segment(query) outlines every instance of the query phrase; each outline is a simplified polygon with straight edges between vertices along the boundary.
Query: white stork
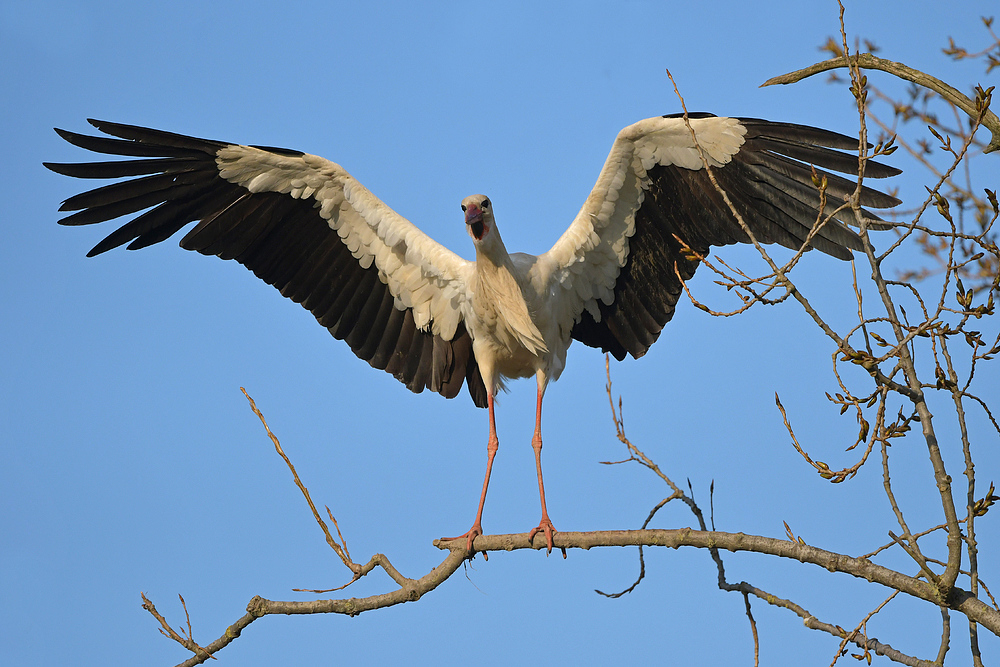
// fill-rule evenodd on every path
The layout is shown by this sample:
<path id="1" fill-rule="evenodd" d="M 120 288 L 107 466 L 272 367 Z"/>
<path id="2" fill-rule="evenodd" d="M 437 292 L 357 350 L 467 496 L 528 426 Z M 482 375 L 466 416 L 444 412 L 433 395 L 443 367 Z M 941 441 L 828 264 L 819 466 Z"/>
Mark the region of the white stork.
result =
<path id="1" fill-rule="evenodd" d="M 710 247 L 750 241 L 710 182 L 683 117 L 665 116 L 640 121 L 620 131 L 589 198 L 555 245 L 543 255 L 509 254 L 501 238 L 491 200 L 482 194 L 466 197 L 460 206 L 477 255 L 470 263 L 439 244 L 377 198 L 338 164 L 296 151 L 199 139 L 135 126 L 90 120 L 109 139 L 56 130 L 67 142 L 95 152 L 140 159 L 45 165 L 57 173 L 80 178 L 127 178 L 67 199 L 59 210 L 78 211 L 59 221 L 67 226 L 98 223 L 146 210 L 108 235 L 87 254 L 93 256 L 126 243 L 133 250 L 165 240 L 192 221 L 199 221 L 180 241 L 182 248 L 236 260 L 306 309 L 372 367 L 387 371 L 416 393 L 428 388 L 452 399 L 465 383 L 476 406 L 489 408 L 488 464 L 476 517 L 465 537 L 469 553 L 478 534 L 494 456 L 498 447 L 493 400 L 506 379 L 536 377 L 537 395 L 534 448 L 542 515 L 531 536 L 543 531 L 550 553 L 555 529 L 547 513 L 541 467 L 541 405 L 548 382 L 559 379 L 572 340 L 610 352 L 618 359 L 642 356 L 671 318 L 685 279 L 692 276 L 699 262 L 684 246 L 704 256 Z M 858 156 L 830 149 L 858 149 L 856 139 L 806 126 L 695 113 L 689 120 L 715 176 L 759 241 L 800 249 L 819 216 L 819 195 L 813 183 L 813 168 L 855 173 Z M 853 222 L 850 210 L 822 227 L 809 243 L 818 250 L 845 260 L 861 247 L 861 238 L 840 222 Z M 839 202 L 855 190 L 855 182 L 820 171 L 827 179 L 829 200 Z M 865 187 L 862 205 L 883 209 L 900 203 L 896 198 Z M 900 173 L 897 169 L 868 161 L 865 175 L 882 178 Z"/>

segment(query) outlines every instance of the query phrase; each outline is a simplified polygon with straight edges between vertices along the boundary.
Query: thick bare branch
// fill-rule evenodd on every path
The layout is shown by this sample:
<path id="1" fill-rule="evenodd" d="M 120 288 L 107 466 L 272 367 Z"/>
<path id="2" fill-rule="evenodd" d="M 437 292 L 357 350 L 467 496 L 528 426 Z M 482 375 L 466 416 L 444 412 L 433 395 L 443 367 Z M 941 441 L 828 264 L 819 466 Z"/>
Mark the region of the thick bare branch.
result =
<path id="1" fill-rule="evenodd" d="M 749 551 L 791 559 L 819 566 L 831 572 L 841 572 L 879 584 L 936 604 L 936 589 L 925 581 L 899 573 L 861 558 L 853 558 L 796 542 L 760 536 L 683 528 L 670 530 L 599 531 L 589 532 L 559 532 L 554 535 L 555 546 L 561 548 L 581 548 L 640 546 L 678 548 L 682 546 L 733 551 Z M 257 596 L 247 606 L 247 613 L 227 629 L 223 636 L 198 650 L 197 654 L 178 667 L 188 667 L 202 663 L 233 640 L 254 620 L 272 614 L 303 614 L 334 613 L 352 616 L 368 611 L 418 600 L 450 577 L 469 556 L 463 542 L 449 540 L 435 540 L 434 545 L 450 552 L 443 562 L 420 579 L 410 580 L 394 591 L 362 598 L 334 599 L 307 601 L 276 601 Z M 995 633 L 1000 635 L 1000 613 L 960 588 L 954 586 L 947 606 Z M 477 536 L 473 550 L 480 552 L 546 548 L 545 536 L 537 535 L 530 541 L 527 533 Z M 753 587 L 746 584 L 736 584 L 734 589 L 754 593 Z"/>
<path id="2" fill-rule="evenodd" d="M 239 636 L 244 628 L 257 619 L 272 614 L 302 614 L 335 613 L 354 616 L 363 612 L 418 600 L 425 594 L 433 590 L 450 577 L 468 557 L 463 548 L 451 551 L 441 564 L 419 579 L 415 580 L 400 578 L 404 583 L 394 591 L 367 597 L 332 600 L 298 601 L 275 601 L 256 596 L 247 604 L 247 613 L 227 629 L 221 637 L 203 648 L 186 661 L 176 667 L 191 667 L 203 663 L 210 656 L 226 646 Z M 379 554 L 375 558 L 385 558 Z"/>
<path id="3" fill-rule="evenodd" d="M 934 586 L 921 579 L 903 574 L 861 558 L 855 558 L 792 541 L 752 535 L 714 531 L 699 531 L 688 528 L 667 530 L 651 530 L 574 532 L 561 532 L 556 534 L 555 543 L 557 547 L 588 549 L 605 546 L 646 546 L 714 548 L 729 551 L 748 551 L 792 559 L 822 567 L 831 572 L 840 572 L 880 584 L 923 600 L 937 604 L 937 592 Z M 1000 634 L 1000 613 L 960 588 L 954 586 L 945 606 L 964 614 L 996 634 Z M 546 547 L 545 538 L 536 536 L 534 542 L 528 542 L 527 533 L 515 534 L 479 536 L 473 545 L 476 551 L 511 551 L 517 549 L 542 549 Z M 436 540 L 434 544 L 439 548 L 465 553 L 464 546 Z"/>
<path id="4" fill-rule="evenodd" d="M 830 59 L 793 72 L 771 78 L 761 85 L 761 87 L 779 84 L 788 84 L 795 83 L 816 74 L 834 69 L 856 67 L 883 71 L 934 91 L 961 109 L 972 118 L 978 117 L 979 112 L 975 102 L 953 87 L 934 77 L 918 70 L 909 67 L 902 63 L 879 58 L 869 53 L 862 53 L 849 56 Z M 1000 119 L 992 111 L 985 111 L 982 123 L 992 132 L 992 139 L 984 152 L 992 152 L 1000 149 Z"/>

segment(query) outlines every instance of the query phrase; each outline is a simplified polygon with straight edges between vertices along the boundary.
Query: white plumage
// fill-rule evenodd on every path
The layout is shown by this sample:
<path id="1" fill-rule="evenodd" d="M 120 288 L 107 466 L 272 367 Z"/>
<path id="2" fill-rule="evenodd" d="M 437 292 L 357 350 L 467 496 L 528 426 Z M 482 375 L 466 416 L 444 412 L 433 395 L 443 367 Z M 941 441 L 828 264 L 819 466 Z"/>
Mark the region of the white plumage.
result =
<path id="1" fill-rule="evenodd" d="M 487 473 L 475 523 L 464 537 L 470 550 L 481 529 L 481 516 L 497 444 L 493 400 L 505 379 L 535 376 L 537 385 L 536 431 L 533 439 L 542 509 L 539 527 L 551 551 L 554 529 L 546 511 L 540 462 L 542 397 L 549 382 L 560 377 L 572 339 L 623 356 L 642 356 L 671 317 L 684 280 L 692 275 L 699 261 L 686 249 L 705 255 L 711 246 L 750 240 L 706 177 L 702 155 L 759 241 L 800 248 L 819 216 L 819 195 L 812 183 L 814 166 L 849 173 L 857 170 L 857 157 L 831 149 L 857 149 L 856 139 L 805 126 L 695 114 L 689 118 L 698 146 L 682 117 L 654 117 L 621 130 L 595 185 L 575 219 L 549 251 L 539 256 L 507 252 L 498 230 L 492 202 L 482 194 L 462 200 L 465 222 L 476 249 L 476 261 L 467 261 L 437 243 L 373 195 L 340 166 L 320 157 L 282 149 L 236 145 L 107 122 L 91 121 L 100 131 L 118 138 L 93 137 L 57 130 L 69 142 L 92 151 L 140 159 L 46 166 L 62 174 L 84 178 L 131 178 L 69 198 L 60 209 L 79 211 L 60 221 L 68 225 L 102 222 L 148 209 L 110 234 L 90 252 L 91 256 L 129 242 L 131 250 L 164 240 L 192 221 L 199 222 L 181 241 L 182 247 L 240 262 L 304 307 L 372 366 L 390 372 L 415 392 L 428 388 L 450 398 L 466 385 L 475 403 L 490 410 Z M 844 260 L 862 244 L 858 235 L 833 219 L 813 237 L 810 245 Z M 828 198 L 837 203 L 856 189 L 853 182 L 828 173 Z M 891 197 L 864 187 L 862 204 L 883 209 L 899 202 Z M 899 171 L 869 161 L 865 175 L 884 178 Z"/>

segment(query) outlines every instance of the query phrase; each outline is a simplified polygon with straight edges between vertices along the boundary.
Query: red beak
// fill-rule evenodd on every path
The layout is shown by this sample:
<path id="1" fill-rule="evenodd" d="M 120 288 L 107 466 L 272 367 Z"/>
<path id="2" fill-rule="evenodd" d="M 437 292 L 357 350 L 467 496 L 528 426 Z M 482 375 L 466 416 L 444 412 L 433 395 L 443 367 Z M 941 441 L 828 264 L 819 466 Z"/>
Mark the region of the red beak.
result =
<path id="1" fill-rule="evenodd" d="M 465 222 L 469 227 L 474 237 L 477 241 L 482 240 L 488 230 L 484 220 L 483 211 L 478 207 L 474 205 L 468 205 L 466 209 Z"/>
<path id="2" fill-rule="evenodd" d="M 481 209 L 474 205 L 468 205 L 465 212 L 465 221 L 468 226 L 478 221 L 481 221 L 483 214 Z"/>

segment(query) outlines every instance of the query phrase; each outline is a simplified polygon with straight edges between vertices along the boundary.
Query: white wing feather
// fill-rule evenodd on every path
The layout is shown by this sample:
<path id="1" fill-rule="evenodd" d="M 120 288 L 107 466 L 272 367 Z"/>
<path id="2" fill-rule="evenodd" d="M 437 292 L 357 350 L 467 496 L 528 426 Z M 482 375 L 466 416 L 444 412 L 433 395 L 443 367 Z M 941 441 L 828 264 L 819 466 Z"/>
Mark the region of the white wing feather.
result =
<path id="1" fill-rule="evenodd" d="M 561 312 L 554 314 L 567 332 L 586 310 L 599 322 L 601 318 L 597 300 L 611 304 L 615 284 L 620 271 L 628 261 L 629 240 L 635 231 L 634 218 L 649 185 L 647 171 L 657 165 L 673 165 L 692 170 L 703 169 L 703 163 L 683 118 L 656 117 L 640 121 L 623 129 L 618 135 L 596 183 L 584 205 L 570 226 L 550 250 L 541 256 L 534 269 L 549 289 L 561 293 L 560 298 L 552 299 Z M 744 142 L 745 129 L 737 119 L 711 117 L 689 119 L 710 166 L 717 167 L 728 163 Z"/>
<path id="2" fill-rule="evenodd" d="M 387 285 L 399 309 L 412 308 L 415 326 L 440 336 L 445 340 L 451 340 L 463 316 L 463 308 L 469 297 L 467 286 L 475 266 L 432 239 L 377 198 L 339 165 L 315 155 L 288 156 L 245 146 L 229 146 L 219 150 L 216 161 L 222 178 L 247 188 L 252 192 L 279 192 L 298 198 L 314 198 L 321 215 L 338 234 L 362 267 L 367 268 L 374 264 L 378 268 L 380 280 Z"/>

